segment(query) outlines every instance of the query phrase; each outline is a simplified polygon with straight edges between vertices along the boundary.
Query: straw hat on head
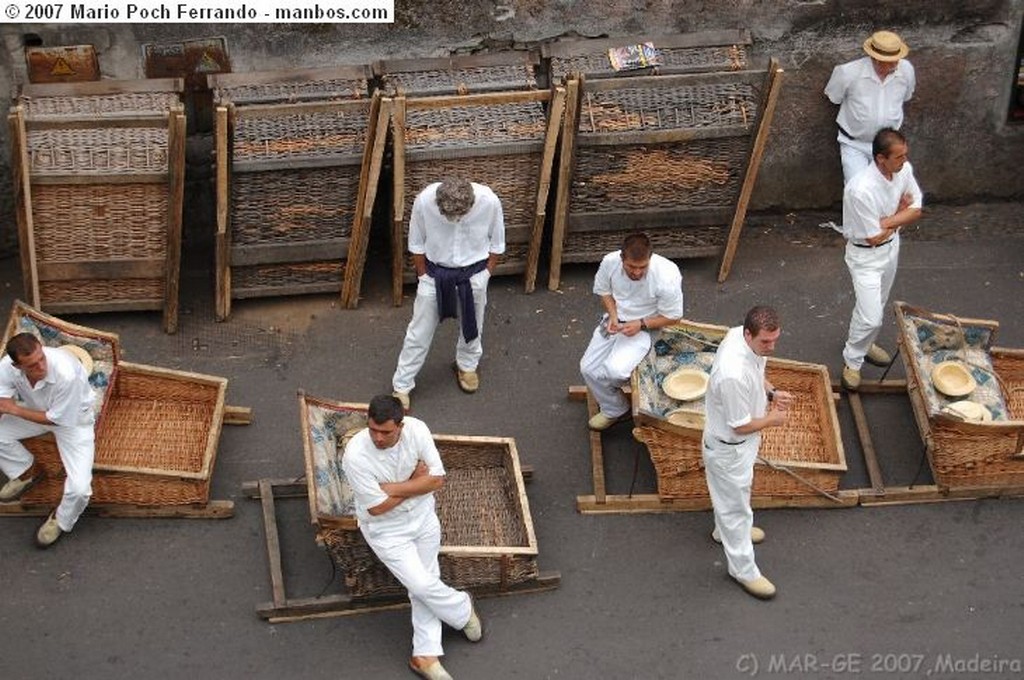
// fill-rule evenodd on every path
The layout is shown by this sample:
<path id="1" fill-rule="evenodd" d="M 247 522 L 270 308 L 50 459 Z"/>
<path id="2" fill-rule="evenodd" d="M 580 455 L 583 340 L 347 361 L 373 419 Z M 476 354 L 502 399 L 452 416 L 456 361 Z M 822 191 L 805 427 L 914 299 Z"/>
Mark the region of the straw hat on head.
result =
<path id="1" fill-rule="evenodd" d="M 957 361 L 946 361 L 938 364 L 933 368 L 931 375 L 932 381 L 936 390 L 945 395 L 952 397 L 960 397 L 971 393 L 977 386 L 975 379 L 964 365 Z"/>
<path id="2" fill-rule="evenodd" d="M 703 396 L 708 386 L 708 375 L 704 371 L 693 368 L 681 368 L 666 376 L 662 384 L 662 389 L 667 396 L 680 401 L 694 400 Z"/>
<path id="3" fill-rule="evenodd" d="M 863 44 L 864 51 L 873 58 L 885 62 L 895 62 L 905 57 L 909 52 L 909 48 L 896 33 L 888 31 L 876 31 Z"/>
<path id="4" fill-rule="evenodd" d="M 91 376 L 94 366 L 94 361 L 88 351 L 78 345 L 66 344 L 59 348 L 75 357 L 82 365 L 85 370 L 87 376 Z"/>

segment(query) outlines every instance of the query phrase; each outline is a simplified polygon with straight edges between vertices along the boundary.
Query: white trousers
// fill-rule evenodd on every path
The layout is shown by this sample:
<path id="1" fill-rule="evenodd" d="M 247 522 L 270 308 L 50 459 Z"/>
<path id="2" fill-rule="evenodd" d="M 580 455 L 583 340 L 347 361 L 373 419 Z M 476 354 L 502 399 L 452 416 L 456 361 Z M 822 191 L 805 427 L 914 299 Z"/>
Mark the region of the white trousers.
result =
<path id="1" fill-rule="evenodd" d="M 393 390 L 409 393 L 415 386 L 415 378 L 423 366 L 439 322 L 435 283 L 432 277 L 426 274 L 419 278 L 412 319 L 408 325 L 404 341 L 392 382 Z M 456 347 L 456 363 L 461 371 L 476 371 L 483 352 L 482 337 L 487 297 L 487 289 L 490 273 L 485 269 L 470 278 L 473 295 L 478 332 L 478 336 L 471 342 L 466 342 L 460 329 L 459 338 Z M 454 323 L 462 323 L 457 318 Z"/>
<path id="2" fill-rule="evenodd" d="M 651 338 L 649 332 L 641 331 L 633 336 L 628 337 L 621 333 L 614 334 L 604 337 L 601 323 L 593 333 L 590 343 L 580 362 L 580 370 L 585 383 L 599 405 L 602 413 L 607 417 L 616 418 L 630 410 L 630 402 L 620 390 L 629 380 L 633 370 L 650 350 Z"/>
<path id="3" fill-rule="evenodd" d="M 859 172 L 869 165 L 873 161 L 871 143 L 847 139 L 841 136 L 839 145 L 845 185 Z"/>
<path id="4" fill-rule="evenodd" d="M 471 612 L 471 600 L 467 593 L 453 589 L 441 580 L 438 559 L 441 535 L 440 525 L 435 512 L 431 510 L 419 513 L 409 513 L 409 522 L 397 529 L 390 527 L 383 529 L 373 527 L 372 523 L 360 525 L 363 535 L 377 556 L 408 591 L 411 608 L 411 617 L 413 629 L 413 656 L 443 656 L 442 637 L 442 622 L 460 630 L 468 623 Z"/>
<path id="5" fill-rule="evenodd" d="M 852 369 L 860 370 L 867 352 L 876 339 L 883 325 L 885 309 L 897 271 L 900 240 L 897 233 L 888 244 L 873 248 L 860 248 L 848 242 L 846 247 L 845 261 L 850 272 L 855 294 L 855 305 L 852 313 L 847 340 L 843 352 L 844 363 Z"/>
<path id="6" fill-rule="evenodd" d="M 56 511 L 56 519 L 61 529 L 66 532 L 71 531 L 88 504 L 92 493 L 91 481 L 94 458 L 94 430 L 92 424 L 72 427 L 39 424 L 5 413 L 0 418 L 0 469 L 10 480 L 18 477 L 28 470 L 34 462 L 34 456 L 22 445 L 20 440 L 50 432 L 54 434 L 66 475 L 63 497 Z"/>
<path id="7" fill-rule="evenodd" d="M 709 435 L 705 434 L 702 451 L 707 483 L 713 507 L 715 525 L 721 538 L 726 557 L 729 575 L 739 580 L 748 581 L 759 578 L 761 574 L 756 564 L 751 534 L 753 523 L 753 514 L 750 503 L 754 464 L 760 443 L 760 435 L 749 436 L 746 441 L 738 445 L 723 444 Z"/>

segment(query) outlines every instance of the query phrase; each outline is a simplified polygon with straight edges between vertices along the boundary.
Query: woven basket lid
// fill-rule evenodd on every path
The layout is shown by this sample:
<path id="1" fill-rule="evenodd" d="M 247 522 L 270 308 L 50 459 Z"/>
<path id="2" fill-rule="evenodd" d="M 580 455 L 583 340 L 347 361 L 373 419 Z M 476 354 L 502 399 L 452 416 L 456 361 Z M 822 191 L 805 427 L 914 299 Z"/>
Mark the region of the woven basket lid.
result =
<path id="1" fill-rule="evenodd" d="M 703 396 L 707 389 L 709 379 L 707 373 L 701 370 L 692 368 L 681 368 L 666 376 L 661 387 L 667 396 L 680 401 L 694 400 Z"/>
<path id="2" fill-rule="evenodd" d="M 955 361 L 946 361 L 938 364 L 932 369 L 931 378 L 935 389 L 943 394 L 953 397 L 960 397 L 969 394 L 978 386 L 972 374 L 962 363 Z"/>
<path id="3" fill-rule="evenodd" d="M 951 403 L 945 406 L 942 411 L 971 422 L 992 422 L 992 417 L 991 411 L 984 405 L 974 401 L 968 400 L 961 400 Z"/>
<path id="4" fill-rule="evenodd" d="M 703 429 L 705 422 L 705 417 L 703 413 L 683 408 L 678 408 L 666 414 L 665 418 L 671 424 L 690 428 Z"/>
<path id="5" fill-rule="evenodd" d="M 70 344 L 61 345 L 59 349 L 66 351 L 77 359 L 82 365 L 88 377 L 92 374 L 94 366 L 94 361 L 90 354 L 82 347 Z"/>

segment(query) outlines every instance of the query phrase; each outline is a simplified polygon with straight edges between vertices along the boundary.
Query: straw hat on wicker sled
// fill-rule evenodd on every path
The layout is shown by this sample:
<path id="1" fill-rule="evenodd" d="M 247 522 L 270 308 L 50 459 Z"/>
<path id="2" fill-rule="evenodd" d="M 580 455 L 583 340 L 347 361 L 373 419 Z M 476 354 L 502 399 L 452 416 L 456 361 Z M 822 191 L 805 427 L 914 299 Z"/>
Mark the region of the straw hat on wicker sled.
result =
<path id="1" fill-rule="evenodd" d="M 944 361 L 934 366 L 931 377 L 935 389 L 946 396 L 955 397 L 961 397 L 971 393 L 977 387 L 977 383 L 966 366 L 962 363 L 957 361 Z"/>
<path id="2" fill-rule="evenodd" d="M 960 400 L 946 405 L 942 410 L 943 412 L 970 422 L 992 422 L 992 415 L 990 410 L 982 404 L 968 400 Z"/>
<path id="3" fill-rule="evenodd" d="M 66 344 L 59 348 L 75 357 L 82 365 L 88 377 L 92 374 L 94 366 L 94 361 L 88 351 L 81 347 L 76 345 Z"/>
<path id="4" fill-rule="evenodd" d="M 680 401 L 688 401 L 697 399 L 703 396 L 707 389 L 709 379 L 708 374 L 699 369 L 691 368 L 681 368 L 671 373 L 663 379 L 662 388 L 667 396 Z"/>

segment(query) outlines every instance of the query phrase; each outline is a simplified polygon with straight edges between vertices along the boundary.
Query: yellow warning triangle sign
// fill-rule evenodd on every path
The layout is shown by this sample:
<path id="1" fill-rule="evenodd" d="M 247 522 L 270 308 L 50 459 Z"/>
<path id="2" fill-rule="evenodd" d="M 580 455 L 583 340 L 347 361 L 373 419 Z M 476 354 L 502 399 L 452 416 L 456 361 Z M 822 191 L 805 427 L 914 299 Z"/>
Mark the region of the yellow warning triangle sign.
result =
<path id="1" fill-rule="evenodd" d="M 204 52 L 197 66 L 197 72 L 201 73 L 218 72 L 221 70 L 220 64 L 211 56 L 209 52 Z"/>
<path id="2" fill-rule="evenodd" d="M 55 76 L 66 76 L 75 75 L 76 72 L 71 67 L 67 61 L 62 57 L 58 57 L 54 63 L 50 73 Z"/>

